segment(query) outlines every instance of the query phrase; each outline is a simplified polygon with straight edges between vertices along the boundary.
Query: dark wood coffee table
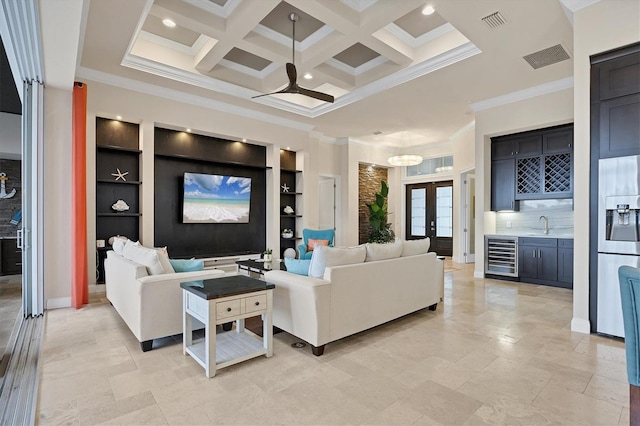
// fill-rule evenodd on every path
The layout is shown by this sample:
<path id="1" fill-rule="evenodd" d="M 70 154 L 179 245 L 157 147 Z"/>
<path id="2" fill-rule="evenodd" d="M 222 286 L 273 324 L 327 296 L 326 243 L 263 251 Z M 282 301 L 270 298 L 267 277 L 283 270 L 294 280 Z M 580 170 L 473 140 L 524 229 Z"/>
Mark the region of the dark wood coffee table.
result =
<path id="1" fill-rule="evenodd" d="M 270 262 L 265 262 L 253 260 L 244 260 L 235 262 L 238 266 L 240 273 L 245 273 L 252 278 L 256 278 L 263 279 L 264 273 L 273 270 L 280 270 L 287 271 L 284 262 L 285 261 L 279 262 L 274 261 Z"/>

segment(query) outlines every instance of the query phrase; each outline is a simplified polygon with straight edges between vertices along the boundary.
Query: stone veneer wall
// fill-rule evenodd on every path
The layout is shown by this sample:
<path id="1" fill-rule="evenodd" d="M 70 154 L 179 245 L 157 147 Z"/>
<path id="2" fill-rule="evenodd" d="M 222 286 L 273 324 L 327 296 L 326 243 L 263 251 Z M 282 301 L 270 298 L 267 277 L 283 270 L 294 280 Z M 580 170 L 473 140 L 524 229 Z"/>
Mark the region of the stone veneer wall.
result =
<path id="1" fill-rule="evenodd" d="M 366 203 L 370 203 L 375 201 L 375 194 L 380 191 L 381 181 L 385 180 L 388 184 L 388 170 L 384 168 L 360 164 L 358 173 L 359 191 L 358 189 L 359 199 L 359 244 L 367 242 L 369 230 L 369 211 Z"/>
<path id="2" fill-rule="evenodd" d="M 5 173 L 8 180 L 5 181 L 5 191 L 8 195 L 15 188 L 17 193 L 11 198 L 0 199 L 0 237 L 16 237 L 16 232 L 20 224 L 13 226 L 10 222 L 12 218 L 17 212 L 21 210 L 21 161 L 15 160 L 0 159 L 0 173 Z"/>

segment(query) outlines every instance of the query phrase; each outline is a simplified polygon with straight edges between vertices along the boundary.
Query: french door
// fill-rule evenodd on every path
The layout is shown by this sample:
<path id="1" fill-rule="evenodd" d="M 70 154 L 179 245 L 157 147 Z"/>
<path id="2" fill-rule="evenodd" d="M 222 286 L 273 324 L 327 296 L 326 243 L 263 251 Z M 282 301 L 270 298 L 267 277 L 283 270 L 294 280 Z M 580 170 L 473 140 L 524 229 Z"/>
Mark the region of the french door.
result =
<path id="1" fill-rule="evenodd" d="M 453 181 L 441 181 L 406 185 L 406 239 L 418 239 L 429 237 L 431 242 L 429 251 L 433 251 L 442 256 L 452 256 L 453 230 Z"/>

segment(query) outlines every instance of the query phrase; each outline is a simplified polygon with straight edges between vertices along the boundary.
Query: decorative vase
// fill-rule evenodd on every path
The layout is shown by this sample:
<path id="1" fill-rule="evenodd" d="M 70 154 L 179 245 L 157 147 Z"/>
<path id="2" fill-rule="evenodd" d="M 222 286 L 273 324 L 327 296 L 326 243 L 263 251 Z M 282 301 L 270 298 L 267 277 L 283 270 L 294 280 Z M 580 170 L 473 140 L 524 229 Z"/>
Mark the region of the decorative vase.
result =
<path id="1" fill-rule="evenodd" d="M 289 229 L 284 229 L 281 234 L 282 238 L 292 238 L 293 236 L 293 231 Z"/>
<path id="2" fill-rule="evenodd" d="M 264 261 L 267 262 L 272 262 L 273 258 L 272 254 L 264 254 L 263 257 Z"/>

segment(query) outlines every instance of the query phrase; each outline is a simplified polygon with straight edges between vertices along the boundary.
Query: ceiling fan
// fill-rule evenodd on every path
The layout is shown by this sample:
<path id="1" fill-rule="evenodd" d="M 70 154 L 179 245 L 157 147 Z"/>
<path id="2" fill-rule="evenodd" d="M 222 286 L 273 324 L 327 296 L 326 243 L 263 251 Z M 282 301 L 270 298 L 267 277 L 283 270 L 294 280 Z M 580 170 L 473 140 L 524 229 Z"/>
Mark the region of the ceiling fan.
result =
<path id="1" fill-rule="evenodd" d="M 270 93 L 254 96 L 251 99 L 266 96 L 277 94 L 299 94 L 323 101 L 333 103 L 334 101 L 334 96 L 324 93 L 300 87 L 297 83 L 297 71 L 295 65 L 295 24 L 299 17 L 294 13 L 290 13 L 289 18 L 292 22 L 293 27 L 292 44 L 292 62 L 286 64 L 286 70 L 289 80 L 289 85 L 282 90 Z"/>

